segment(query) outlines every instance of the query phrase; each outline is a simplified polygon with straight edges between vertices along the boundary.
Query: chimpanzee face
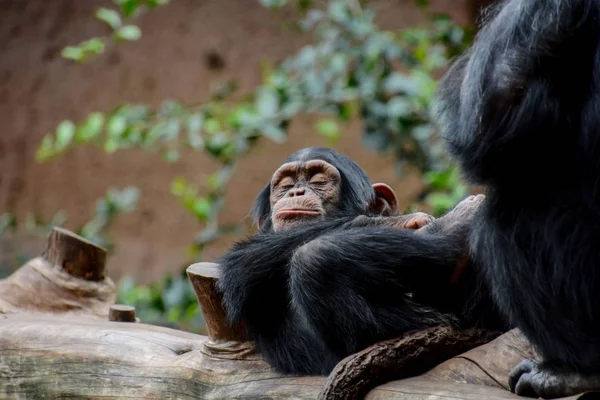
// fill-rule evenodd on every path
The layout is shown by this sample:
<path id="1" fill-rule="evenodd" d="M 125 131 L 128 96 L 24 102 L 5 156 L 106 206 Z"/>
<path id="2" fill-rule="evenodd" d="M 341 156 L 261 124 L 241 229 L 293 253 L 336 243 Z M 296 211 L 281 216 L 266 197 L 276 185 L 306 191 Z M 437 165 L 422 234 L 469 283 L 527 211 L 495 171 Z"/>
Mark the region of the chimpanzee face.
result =
<path id="1" fill-rule="evenodd" d="M 266 232 L 279 230 L 306 222 L 339 217 L 339 216 L 378 215 L 385 216 L 397 214 L 397 198 L 391 187 L 382 183 L 372 184 L 363 169 L 348 157 L 331 149 L 319 147 L 312 147 L 299 150 L 287 158 L 286 162 L 276 170 L 270 181 L 262 190 L 254 202 L 252 213 L 260 230 Z"/>
<path id="2" fill-rule="evenodd" d="M 270 203 L 272 212 L 271 216 L 274 232 L 307 220 L 324 219 L 339 209 L 342 179 L 339 170 L 329 163 L 321 160 L 310 160 L 304 162 L 296 161 L 283 164 L 274 174 L 270 183 Z"/>

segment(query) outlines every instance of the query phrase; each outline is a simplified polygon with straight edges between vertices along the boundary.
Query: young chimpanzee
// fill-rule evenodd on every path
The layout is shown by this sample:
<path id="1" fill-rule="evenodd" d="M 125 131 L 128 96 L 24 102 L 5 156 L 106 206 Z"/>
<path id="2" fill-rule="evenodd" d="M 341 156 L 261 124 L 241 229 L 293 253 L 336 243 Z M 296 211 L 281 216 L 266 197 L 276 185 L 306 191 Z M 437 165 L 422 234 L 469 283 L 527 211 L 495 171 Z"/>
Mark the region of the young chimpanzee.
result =
<path id="1" fill-rule="evenodd" d="M 498 4 L 479 33 L 471 50 L 456 61 L 441 83 L 438 115 L 451 152 L 458 158 L 466 175 L 476 183 L 487 185 L 488 192 L 484 206 L 478 211 L 469 242 L 477 269 L 481 269 L 499 306 L 537 349 L 542 361 L 525 360 L 512 370 L 509 381 L 510 388 L 519 395 L 549 398 L 566 396 L 590 389 L 600 389 L 600 191 L 600 0 L 507 0 Z"/>
<path id="2" fill-rule="evenodd" d="M 245 323 L 249 338 L 253 339 L 269 364 L 278 371 L 311 374 L 328 374 L 341 359 L 379 341 L 395 338 L 409 331 L 442 325 L 474 327 L 487 312 L 491 328 L 497 329 L 501 323 L 491 307 L 481 312 L 478 288 L 467 270 L 460 279 L 468 288 L 450 283 L 466 255 L 470 218 L 481 202 L 483 196 L 473 196 L 464 201 L 446 216 L 436 220 L 422 213 L 398 216 L 395 194 L 387 185 L 372 185 L 363 170 L 349 158 L 327 148 L 309 148 L 293 153 L 275 173 L 256 201 L 253 213 L 261 231 L 236 245 L 220 260 L 221 272 L 219 283 L 228 317 L 232 323 Z"/>

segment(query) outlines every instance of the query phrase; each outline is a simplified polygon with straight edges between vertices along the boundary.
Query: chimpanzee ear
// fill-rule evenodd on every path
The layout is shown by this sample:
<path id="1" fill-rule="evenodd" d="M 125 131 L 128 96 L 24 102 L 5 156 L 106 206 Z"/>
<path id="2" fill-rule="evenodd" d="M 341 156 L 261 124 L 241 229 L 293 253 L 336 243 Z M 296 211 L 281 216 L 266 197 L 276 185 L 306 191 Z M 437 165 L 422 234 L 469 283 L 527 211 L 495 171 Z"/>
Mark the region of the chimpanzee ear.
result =
<path id="1" fill-rule="evenodd" d="M 382 183 L 376 183 L 372 185 L 375 195 L 375 199 L 373 203 L 369 205 L 370 209 L 372 212 L 386 216 L 387 215 L 391 215 L 397 213 L 398 209 L 398 203 L 396 195 L 391 187 L 386 184 Z"/>

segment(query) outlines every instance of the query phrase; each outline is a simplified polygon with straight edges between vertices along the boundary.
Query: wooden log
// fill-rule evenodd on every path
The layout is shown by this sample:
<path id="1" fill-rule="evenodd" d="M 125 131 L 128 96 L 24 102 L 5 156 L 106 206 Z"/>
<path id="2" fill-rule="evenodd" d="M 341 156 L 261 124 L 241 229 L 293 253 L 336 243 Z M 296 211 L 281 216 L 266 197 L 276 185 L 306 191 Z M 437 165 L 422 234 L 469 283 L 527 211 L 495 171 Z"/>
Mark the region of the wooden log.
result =
<path id="1" fill-rule="evenodd" d="M 109 318 L 109 321 L 120 322 L 136 322 L 135 311 L 135 307 L 132 306 L 115 304 L 110 306 L 108 318 Z"/>
<path id="2" fill-rule="evenodd" d="M 244 326 L 230 326 L 226 320 L 226 314 L 222 302 L 222 297 L 218 290 L 216 285 L 219 277 L 219 265 L 215 263 L 203 262 L 190 265 L 186 271 L 191 282 L 200 305 L 206 323 L 209 339 L 204 344 L 204 348 L 206 353 L 219 357 L 225 357 L 231 359 L 243 359 L 252 356 L 255 352 L 255 346 L 253 342 L 249 342 L 245 340 L 245 330 Z"/>
<path id="3" fill-rule="evenodd" d="M 0 398 L 8 400 L 28 398 L 106 398 L 165 399 L 255 399 L 259 398 L 280 399 L 317 399 L 326 377 L 285 375 L 276 373 L 261 359 L 257 357 L 235 360 L 207 354 L 204 347 L 207 337 L 166 328 L 142 324 L 114 323 L 85 317 L 53 316 L 38 316 L 26 314 L 8 314 L 0 318 Z M 523 399 L 502 388 L 463 382 L 460 372 L 443 376 L 428 373 L 421 376 L 388 383 L 372 390 L 365 396 L 366 400 L 426 399 L 433 398 L 463 400 L 489 399 L 498 400 Z M 504 357 L 477 361 L 483 364 L 492 364 L 505 376 L 509 369 L 522 358 L 523 352 L 514 333 L 502 336 L 484 347 L 496 346 L 503 349 Z M 570 400 L 585 397 L 573 395 Z M 479 368 L 478 363 L 472 363 L 472 368 Z"/>
<path id="4" fill-rule="evenodd" d="M 46 251 L 41 256 L 51 264 L 60 267 L 74 277 L 92 281 L 102 281 L 105 277 L 106 250 L 100 247 L 80 236 L 74 233 L 62 228 L 55 227 L 50 234 Z"/>
<path id="5" fill-rule="evenodd" d="M 219 265 L 215 263 L 205 262 L 201 262 L 190 265 L 186 271 L 191 282 L 200 305 L 206 324 L 209 336 L 216 341 L 236 341 L 243 342 L 245 339 L 245 331 L 243 326 L 230 326 L 226 321 L 226 313 L 222 304 L 222 296 L 218 291 L 216 285 L 219 275 Z"/>
<path id="6" fill-rule="evenodd" d="M 31 260 L 6 279 L 0 281 L 0 314 L 18 312 L 49 313 L 64 313 L 93 316 L 103 319 L 107 318 L 110 305 L 116 301 L 116 287 L 105 271 L 106 251 L 83 238 L 64 229 L 54 228 L 48 239 L 48 246 L 42 256 Z"/>

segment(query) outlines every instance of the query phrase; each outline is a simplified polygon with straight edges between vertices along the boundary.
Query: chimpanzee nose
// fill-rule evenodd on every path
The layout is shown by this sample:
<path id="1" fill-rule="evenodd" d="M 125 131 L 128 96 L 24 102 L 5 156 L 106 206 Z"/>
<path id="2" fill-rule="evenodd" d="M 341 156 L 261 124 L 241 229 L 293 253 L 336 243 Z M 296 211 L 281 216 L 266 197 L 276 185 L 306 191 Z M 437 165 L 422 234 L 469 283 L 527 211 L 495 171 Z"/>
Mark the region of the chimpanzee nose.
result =
<path id="1" fill-rule="evenodd" d="M 305 194 L 305 189 L 303 188 L 292 188 L 294 189 L 290 189 L 289 194 L 290 197 L 299 196 L 301 196 Z"/>

